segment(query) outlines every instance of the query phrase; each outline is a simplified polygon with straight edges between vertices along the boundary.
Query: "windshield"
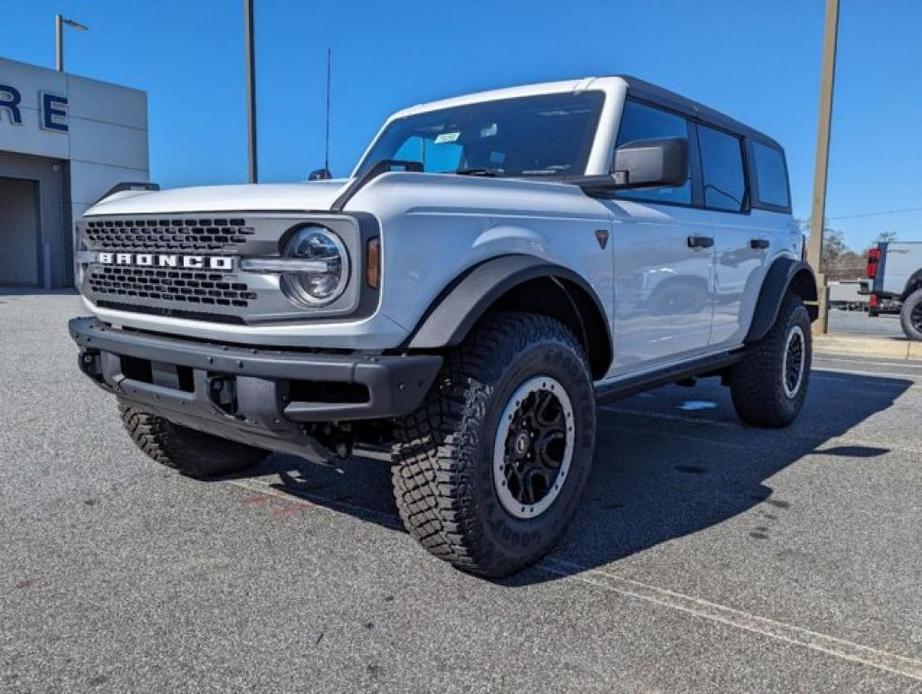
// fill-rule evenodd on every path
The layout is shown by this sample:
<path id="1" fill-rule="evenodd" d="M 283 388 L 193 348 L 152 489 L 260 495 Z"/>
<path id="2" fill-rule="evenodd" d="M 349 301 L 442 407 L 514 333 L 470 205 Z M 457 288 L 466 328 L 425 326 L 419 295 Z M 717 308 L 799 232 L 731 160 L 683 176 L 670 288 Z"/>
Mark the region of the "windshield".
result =
<path id="1" fill-rule="evenodd" d="M 476 103 L 418 114 L 395 120 L 383 132 L 360 165 L 356 175 L 361 175 L 376 163 L 388 159 L 420 162 L 425 172 L 496 176 L 558 176 L 583 173 L 598 123 L 604 97 L 601 91 L 553 94 Z"/>

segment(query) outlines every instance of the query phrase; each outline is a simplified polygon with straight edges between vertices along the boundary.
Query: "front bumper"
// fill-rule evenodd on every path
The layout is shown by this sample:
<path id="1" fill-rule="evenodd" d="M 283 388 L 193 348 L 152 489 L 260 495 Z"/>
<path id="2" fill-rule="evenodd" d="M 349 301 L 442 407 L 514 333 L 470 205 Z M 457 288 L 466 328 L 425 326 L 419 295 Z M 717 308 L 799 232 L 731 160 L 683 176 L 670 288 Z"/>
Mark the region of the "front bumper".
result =
<path id="1" fill-rule="evenodd" d="M 70 320 L 69 331 L 80 350 L 78 362 L 82 371 L 98 385 L 149 412 L 188 427 L 252 445 L 318 460 L 329 453 L 311 437 L 311 423 L 391 418 L 410 413 L 420 404 L 443 363 L 438 355 L 384 355 L 353 353 L 333 354 L 233 346 L 118 329 L 89 316 Z"/>

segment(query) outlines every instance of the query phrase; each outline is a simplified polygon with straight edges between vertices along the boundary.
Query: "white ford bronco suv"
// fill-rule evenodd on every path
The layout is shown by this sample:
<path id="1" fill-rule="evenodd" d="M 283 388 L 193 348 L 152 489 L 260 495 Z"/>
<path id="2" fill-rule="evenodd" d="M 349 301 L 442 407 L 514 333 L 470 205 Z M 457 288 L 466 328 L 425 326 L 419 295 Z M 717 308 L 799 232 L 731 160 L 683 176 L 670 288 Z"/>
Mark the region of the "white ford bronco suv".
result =
<path id="1" fill-rule="evenodd" d="M 119 185 L 77 221 L 80 289 L 90 316 L 69 322 L 83 373 L 117 397 L 127 432 L 150 458 L 198 478 L 238 473 L 278 450 L 321 463 L 350 454 L 353 444 L 387 441 L 393 448 L 393 493 L 406 528 L 427 550 L 464 570 L 487 576 L 505 576 L 537 560 L 556 544 L 574 514 L 589 476 L 596 431 L 596 403 L 703 376 L 721 376 L 741 419 L 756 426 L 783 427 L 796 417 L 807 393 L 817 293 L 814 277 L 802 258 L 803 238 L 792 218 L 784 153 L 774 140 L 720 113 L 632 77 L 602 77 L 497 90 L 407 108 L 389 117 L 348 180 L 162 190 L 150 185 Z"/>

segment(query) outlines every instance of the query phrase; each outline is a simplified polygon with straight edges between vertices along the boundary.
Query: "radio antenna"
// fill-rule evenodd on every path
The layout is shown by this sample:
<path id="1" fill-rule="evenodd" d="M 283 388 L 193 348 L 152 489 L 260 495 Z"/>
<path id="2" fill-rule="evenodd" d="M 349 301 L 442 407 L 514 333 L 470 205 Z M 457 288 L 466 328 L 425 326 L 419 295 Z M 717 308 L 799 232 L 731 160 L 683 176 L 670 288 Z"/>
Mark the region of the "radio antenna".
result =
<path id="1" fill-rule="evenodd" d="M 328 173 L 330 170 L 330 125 L 331 103 L 331 85 L 332 63 L 332 50 L 328 47 L 327 56 L 326 100 L 326 114 L 325 137 L 325 153 L 324 168 Z"/>

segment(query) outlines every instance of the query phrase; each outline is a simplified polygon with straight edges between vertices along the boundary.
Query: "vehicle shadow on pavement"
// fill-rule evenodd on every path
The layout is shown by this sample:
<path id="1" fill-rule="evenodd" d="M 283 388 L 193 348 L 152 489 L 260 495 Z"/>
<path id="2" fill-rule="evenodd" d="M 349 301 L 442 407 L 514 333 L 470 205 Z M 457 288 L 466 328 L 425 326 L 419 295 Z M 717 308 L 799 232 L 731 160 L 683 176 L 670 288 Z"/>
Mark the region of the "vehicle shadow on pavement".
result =
<path id="1" fill-rule="evenodd" d="M 594 469 L 587 486 L 583 505 L 563 541 L 551 554 L 552 560 L 562 560 L 551 574 L 538 567 L 500 582 L 509 587 L 559 579 L 563 575 L 606 565 L 636 553 L 723 522 L 760 505 L 759 521 L 744 529 L 742 541 L 756 543 L 769 538 L 771 520 L 784 514 L 791 503 L 775 496 L 766 481 L 780 471 L 814 453 L 826 456 L 872 459 L 890 451 L 886 448 L 833 441 L 874 415 L 887 409 L 914 383 L 907 379 L 837 373 L 814 377 L 807 402 L 799 420 L 784 430 L 765 430 L 742 425 L 734 414 L 728 392 L 713 379 L 701 382 L 695 390 L 671 386 L 600 409 Z M 270 483 L 276 490 L 392 528 L 401 528 L 390 488 L 390 466 L 379 461 L 356 457 L 330 468 L 303 463 L 290 456 L 274 455 L 254 475 L 279 475 Z M 713 403 L 709 408 L 686 412 L 684 406 L 690 401 Z"/>

